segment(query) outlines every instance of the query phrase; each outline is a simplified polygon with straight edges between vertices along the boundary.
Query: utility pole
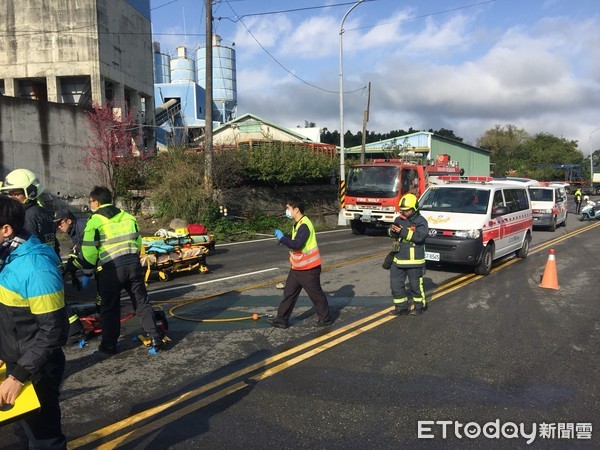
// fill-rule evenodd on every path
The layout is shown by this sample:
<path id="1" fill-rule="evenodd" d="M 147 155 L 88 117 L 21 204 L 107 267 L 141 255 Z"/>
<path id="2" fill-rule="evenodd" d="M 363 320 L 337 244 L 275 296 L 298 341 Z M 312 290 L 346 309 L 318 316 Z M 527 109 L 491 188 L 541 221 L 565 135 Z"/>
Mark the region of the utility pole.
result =
<path id="1" fill-rule="evenodd" d="M 364 164 L 365 160 L 365 156 L 366 136 L 367 128 L 366 126 L 369 119 L 370 102 L 371 90 L 371 81 L 368 84 L 368 92 L 367 107 L 364 113 L 363 122 L 362 137 L 362 141 L 360 161 L 361 164 Z"/>
<path id="2" fill-rule="evenodd" d="M 213 110 L 212 106 L 213 100 L 213 47 L 212 42 L 213 38 L 212 23 L 212 0 L 206 0 L 206 29 L 205 70 L 206 74 L 205 87 L 205 163 L 204 186 L 207 194 L 212 197 L 213 185 L 212 169 L 213 163 L 213 123 L 212 114 Z"/>

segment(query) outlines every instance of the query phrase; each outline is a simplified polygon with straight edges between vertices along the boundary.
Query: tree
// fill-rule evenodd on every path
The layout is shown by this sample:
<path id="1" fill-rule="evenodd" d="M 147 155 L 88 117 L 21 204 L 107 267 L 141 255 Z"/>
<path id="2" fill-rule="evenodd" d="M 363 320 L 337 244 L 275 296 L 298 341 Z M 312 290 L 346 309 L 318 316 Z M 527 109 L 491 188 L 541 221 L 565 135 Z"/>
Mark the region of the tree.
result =
<path id="1" fill-rule="evenodd" d="M 132 147 L 132 136 L 131 131 L 134 121 L 132 109 L 123 116 L 123 108 L 115 107 L 114 102 L 108 100 L 104 107 L 94 103 L 92 111 L 88 111 L 89 126 L 92 133 L 92 141 L 88 149 L 88 154 L 84 157 L 83 164 L 96 170 L 105 184 L 112 190 L 114 196 L 117 197 L 117 185 L 115 177 L 115 168 L 119 160 L 130 155 Z"/>
<path id="2" fill-rule="evenodd" d="M 512 159 L 519 147 L 529 136 L 523 129 L 519 129 L 514 125 L 507 124 L 506 126 L 496 125 L 495 128 L 487 130 L 477 141 L 477 146 L 486 149 L 490 150 L 490 161 L 492 165 L 492 171 L 493 175 L 502 177 L 514 169 Z"/>
<path id="3" fill-rule="evenodd" d="M 513 159 L 513 166 L 517 174 L 540 180 L 553 180 L 564 179 L 565 176 L 564 169 L 553 168 L 556 165 L 566 165 L 581 164 L 583 160 L 583 155 L 581 151 L 577 150 L 577 141 L 560 138 L 548 133 L 539 133 L 534 136 L 527 139 L 518 147 Z"/>

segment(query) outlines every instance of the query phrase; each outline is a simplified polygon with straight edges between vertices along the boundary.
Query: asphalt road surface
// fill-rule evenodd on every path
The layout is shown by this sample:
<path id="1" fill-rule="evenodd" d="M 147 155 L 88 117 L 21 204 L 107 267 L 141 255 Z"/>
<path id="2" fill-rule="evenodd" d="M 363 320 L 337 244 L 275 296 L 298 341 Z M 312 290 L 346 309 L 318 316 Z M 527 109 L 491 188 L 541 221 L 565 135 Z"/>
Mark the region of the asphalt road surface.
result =
<path id="1" fill-rule="evenodd" d="M 379 267 L 391 241 L 383 235 L 352 236 L 348 230 L 319 234 L 318 239 L 325 263 L 322 281 L 337 323 L 326 329 L 314 329 L 315 316 L 308 298 L 302 295 L 288 330 L 270 328 L 266 315 L 274 314 L 282 293 L 273 286 L 287 274 L 286 252 L 272 239 L 244 244 L 222 245 L 208 260 L 211 274 L 182 276 L 165 283 L 150 283 L 152 301 L 171 313 L 169 334 L 174 343 L 155 356 L 133 339 L 140 330 L 135 318 L 124 322 L 121 352 L 105 360 L 90 352 L 98 344 L 93 339 L 85 348 L 67 347 L 68 366 L 63 388 L 63 425 L 72 448 L 349 448 L 599 448 L 600 401 L 598 392 L 600 335 L 598 283 L 600 268 L 597 246 L 600 223 L 581 223 L 571 214 L 567 225 L 553 233 L 536 229 L 530 255 L 524 260 L 509 258 L 497 263 L 488 277 L 475 276 L 465 267 L 428 267 L 425 286 L 431 301 L 429 310 L 421 317 L 390 317 L 389 273 Z M 537 287 L 548 259 L 548 248 L 555 249 L 559 291 Z M 16 448 L 10 426 L 0 428 L 0 448 Z M 72 304 L 88 304 L 93 293 L 69 293 Z M 262 316 L 259 320 L 206 322 L 200 320 L 245 318 L 255 313 Z"/>

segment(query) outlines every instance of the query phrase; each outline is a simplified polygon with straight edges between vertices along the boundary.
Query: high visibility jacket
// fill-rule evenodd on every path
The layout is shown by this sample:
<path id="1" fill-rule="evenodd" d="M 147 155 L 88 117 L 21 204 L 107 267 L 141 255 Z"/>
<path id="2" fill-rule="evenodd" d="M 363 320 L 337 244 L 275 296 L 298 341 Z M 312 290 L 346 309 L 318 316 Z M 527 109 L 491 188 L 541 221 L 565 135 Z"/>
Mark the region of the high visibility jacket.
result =
<path id="1" fill-rule="evenodd" d="M 37 237 L 31 236 L 11 252 L 0 272 L 0 360 L 16 365 L 11 373 L 21 382 L 27 381 L 38 373 L 56 352 L 60 352 L 67 339 L 69 327 L 65 307 L 62 275 L 58 267 L 60 261 L 54 250 L 41 243 Z"/>
<path id="2" fill-rule="evenodd" d="M 575 198 L 577 202 L 580 202 L 582 197 L 582 191 L 579 189 L 577 189 L 574 193 Z"/>
<path id="3" fill-rule="evenodd" d="M 121 261 L 128 263 L 139 261 L 139 253 L 142 243 L 141 236 L 135 217 L 109 204 L 101 206 L 90 218 L 86 223 L 81 250 L 83 261 L 83 269 L 98 266 L 119 266 Z"/>
<path id="4" fill-rule="evenodd" d="M 396 218 L 394 223 L 402 227 L 400 233 L 393 233 L 390 228 L 387 233 L 392 237 L 398 239 L 397 250 L 393 262 L 401 267 L 416 267 L 425 265 L 425 241 L 429 230 L 427 220 L 416 211 L 412 216 L 406 219 Z"/>
<path id="5" fill-rule="evenodd" d="M 298 251 L 290 251 L 290 261 L 292 269 L 297 270 L 308 270 L 320 266 L 322 263 L 314 229 L 312 222 L 304 215 L 294 226 L 292 233 L 292 240 L 296 238 L 297 229 L 302 225 L 306 225 L 309 230 L 309 236 L 303 247 Z"/>

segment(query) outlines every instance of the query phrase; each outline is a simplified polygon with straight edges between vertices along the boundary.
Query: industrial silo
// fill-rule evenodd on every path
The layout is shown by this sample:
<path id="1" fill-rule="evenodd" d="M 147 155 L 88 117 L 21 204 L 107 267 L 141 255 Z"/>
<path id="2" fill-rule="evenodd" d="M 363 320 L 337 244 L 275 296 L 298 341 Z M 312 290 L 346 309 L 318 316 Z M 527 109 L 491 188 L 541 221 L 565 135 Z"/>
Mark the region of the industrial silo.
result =
<path id="1" fill-rule="evenodd" d="M 170 55 L 160 52 L 160 42 L 153 42 L 154 64 L 154 80 L 155 84 L 169 83 L 171 82 L 170 63 L 171 59 Z"/>
<path id="2" fill-rule="evenodd" d="M 226 122 L 232 118 L 236 108 L 237 104 L 236 71 L 235 49 L 233 47 L 221 46 L 221 38 L 217 35 L 213 35 L 213 121 Z M 198 48 L 196 53 L 197 61 L 197 76 L 198 84 L 205 89 L 206 83 L 206 47 Z"/>
<path id="3" fill-rule="evenodd" d="M 196 83 L 195 61 L 187 57 L 187 49 L 183 46 L 179 46 L 177 49 L 177 57 L 171 59 L 170 63 L 171 83 L 175 84 L 182 83 Z"/>

